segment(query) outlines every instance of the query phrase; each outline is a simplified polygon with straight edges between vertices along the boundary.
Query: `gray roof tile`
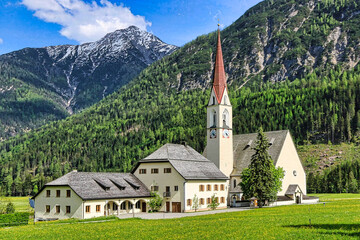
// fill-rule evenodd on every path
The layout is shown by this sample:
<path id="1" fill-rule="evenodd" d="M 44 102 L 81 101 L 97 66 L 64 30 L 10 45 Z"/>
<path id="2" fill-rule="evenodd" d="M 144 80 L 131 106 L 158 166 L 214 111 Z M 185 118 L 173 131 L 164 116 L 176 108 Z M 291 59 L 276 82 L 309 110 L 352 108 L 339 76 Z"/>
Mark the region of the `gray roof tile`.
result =
<path id="1" fill-rule="evenodd" d="M 140 163 L 145 162 L 168 161 L 183 178 L 187 180 L 204 179 L 227 179 L 227 177 L 217 168 L 215 164 L 206 158 L 188 145 L 172 144 L 166 144 L 147 157 L 140 161 Z"/>
<path id="2" fill-rule="evenodd" d="M 256 145 L 257 137 L 258 133 L 253 133 L 251 134 L 247 134 L 235 135 L 233 136 L 234 158 L 234 169 L 231 175 L 240 175 L 244 168 L 246 168 L 250 165 L 252 156 L 255 152 L 254 148 Z M 278 131 L 264 132 L 270 142 L 271 139 L 273 142 L 268 151 L 275 164 L 276 164 L 285 140 L 286 136 L 289 131 L 287 130 Z M 247 144 L 251 143 L 250 146 Z"/>
<path id="3" fill-rule="evenodd" d="M 287 191 L 286 191 L 285 195 L 291 195 L 295 194 L 296 189 L 299 187 L 297 184 L 290 184 L 288 187 Z"/>
<path id="4" fill-rule="evenodd" d="M 141 162 L 145 161 L 154 160 L 173 160 L 192 161 L 210 161 L 207 159 L 195 150 L 189 146 L 188 145 L 174 144 L 169 144 L 169 143 L 164 145 L 154 152 L 142 160 Z"/>
<path id="5" fill-rule="evenodd" d="M 137 177 L 130 173 L 114 173 L 92 172 L 71 172 L 53 181 L 46 184 L 45 186 L 69 186 L 81 198 L 85 200 L 98 199 L 106 199 L 138 197 L 150 197 L 150 191 Z M 126 189 L 122 189 L 123 186 Z"/>

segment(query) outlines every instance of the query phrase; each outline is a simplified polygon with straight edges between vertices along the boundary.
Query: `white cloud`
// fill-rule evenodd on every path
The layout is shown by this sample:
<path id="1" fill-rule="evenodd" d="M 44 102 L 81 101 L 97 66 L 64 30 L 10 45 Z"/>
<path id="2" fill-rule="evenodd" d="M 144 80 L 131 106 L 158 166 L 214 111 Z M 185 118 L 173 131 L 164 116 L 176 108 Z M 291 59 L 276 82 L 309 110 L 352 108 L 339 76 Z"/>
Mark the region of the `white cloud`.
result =
<path id="1" fill-rule="evenodd" d="M 94 1 L 91 3 L 86 3 L 81 0 L 22 0 L 22 4 L 26 6 L 30 10 L 35 11 L 34 16 L 35 16 L 47 22 L 56 23 L 62 26 L 60 33 L 67 38 L 75 40 L 81 43 L 95 41 L 103 37 L 106 33 L 114 31 L 118 29 L 123 29 L 133 25 L 134 25 L 145 31 L 147 26 L 151 26 L 151 23 L 145 20 L 144 16 L 135 15 L 131 13 L 130 9 L 121 5 L 114 4 L 106 0 L 100 0 L 100 4 Z"/>
<path id="2" fill-rule="evenodd" d="M 3 39 L 1 37 L 0 39 L 0 44 L 4 43 L 3 42 Z"/>

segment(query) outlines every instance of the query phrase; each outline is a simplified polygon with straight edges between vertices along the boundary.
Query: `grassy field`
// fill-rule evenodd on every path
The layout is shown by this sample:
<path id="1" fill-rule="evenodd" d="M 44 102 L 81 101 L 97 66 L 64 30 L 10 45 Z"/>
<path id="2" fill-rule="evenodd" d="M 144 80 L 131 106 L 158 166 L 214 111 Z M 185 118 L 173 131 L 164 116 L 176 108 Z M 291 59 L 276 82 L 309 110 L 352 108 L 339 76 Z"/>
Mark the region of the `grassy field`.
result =
<path id="1" fill-rule="evenodd" d="M 15 211 L 20 212 L 28 212 L 33 213 L 33 209 L 30 207 L 29 202 L 29 197 L 2 197 L 1 200 L 2 201 L 6 203 L 11 201 L 14 205 L 15 209 Z"/>
<path id="2" fill-rule="evenodd" d="M 315 196 L 319 197 L 321 202 L 337 201 L 348 200 L 360 200 L 360 194 L 349 193 L 335 194 L 329 194 L 323 193 L 325 194 L 316 193 L 318 194 L 307 194 L 310 196 Z"/>
<path id="3" fill-rule="evenodd" d="M 0 239 L 126 239 L 283 239 L 287 238 L 291 239 L 360 239 L 360 194 L 321 194 L 319 198 L 329 203 L 312 205 L 297 205 L 258 209 L 247 211 L 226 213 L 177 219 L 155 220 L 127 219 L 122 220 L 110 219 L 106 222 L 69 222 L 39 223 L 32 225 L 0 229 Z"/>

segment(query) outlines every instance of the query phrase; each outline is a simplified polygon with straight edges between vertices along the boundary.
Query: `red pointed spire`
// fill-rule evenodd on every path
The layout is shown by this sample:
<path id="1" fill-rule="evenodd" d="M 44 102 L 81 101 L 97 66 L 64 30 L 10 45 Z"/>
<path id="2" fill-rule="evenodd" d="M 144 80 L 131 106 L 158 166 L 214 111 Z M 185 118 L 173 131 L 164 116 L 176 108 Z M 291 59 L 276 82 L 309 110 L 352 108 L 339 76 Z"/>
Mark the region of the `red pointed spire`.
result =
<path id="1" fill-rule="evenodd" d="M 216 56 L 214 73 L 213 78 L 213 87 L 218 103 L 220 104 L 225 88 L 227 88 L 225 72 L 224 67 L 222 51 L 221 46 L 220 31 L 218 28 L 218 36 L 217 43 Z"/>

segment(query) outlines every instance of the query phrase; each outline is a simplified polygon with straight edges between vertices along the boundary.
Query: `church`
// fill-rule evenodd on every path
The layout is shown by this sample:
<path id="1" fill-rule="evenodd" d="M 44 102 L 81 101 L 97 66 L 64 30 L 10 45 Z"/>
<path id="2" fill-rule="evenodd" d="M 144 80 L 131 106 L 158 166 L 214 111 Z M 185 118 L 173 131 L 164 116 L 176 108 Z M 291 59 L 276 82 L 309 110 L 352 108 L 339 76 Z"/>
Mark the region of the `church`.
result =
<path id="1" fill-rule="evenodd" d="M 160 211 L 167 212 L 189 212 L 197 210 L 208 210 L 212 201 L 216 201 L 217 209 L 223 209 L 229 207 L 249 206 L 249 201 L 244 201 L 242 191 L 239 185 L 243 169 L 249 166 L 256 144 L 257 133 L 233 135 L 232 120 L 232 107 L 228 93 L 221 46 L 220 30 L 218 30 L 215 66 L 214 70 L 212 90 L 207 106 L 207 145 L 202 154 L 185 144 L 166 144 L 145 158 L 140 160 L 130 173 L 94 173 L 73 171 L 45 185 L 33 198 L 35 202 L 35 220 L 75 218 L 84 219 L 94 217 L 132 213 L 149 212 L 150 192 L 156 192 L 163 198 Z M 319 199 L 306 196 L 306 175 L 290 133 L 287 129 L 278 131 L 265 132 L 270 144 L 269 153 L 276 167 L 282 167 L 285 172 L 281 190 L 278 194 L 278 200 L 272 205 L 282 205 L 298 203 L 314 203 Z M 195 208 L 194 199 L 198 199 Z"/>

